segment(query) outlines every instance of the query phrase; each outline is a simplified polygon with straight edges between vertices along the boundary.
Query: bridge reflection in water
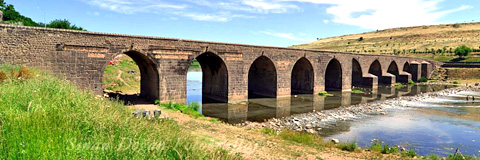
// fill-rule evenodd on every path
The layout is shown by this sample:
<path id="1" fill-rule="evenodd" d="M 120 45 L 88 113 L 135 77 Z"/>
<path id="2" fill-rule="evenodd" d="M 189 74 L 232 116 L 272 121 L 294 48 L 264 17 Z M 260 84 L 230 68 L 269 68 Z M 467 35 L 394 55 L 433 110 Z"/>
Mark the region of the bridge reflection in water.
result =
<path id="1" fill-rule="evenodd" d="M 330 92 L 331 96 L 321 96 L 308 94 L 306 95 L 296 95 L 291 97 L 275 98 L 271 98 L 249 99 L 248 104 L 236 104 L 216 103 L 202 104 L 202 114 L 209 117 L 219 118 L 221 120 L 231 124 L 240 123 L 247 121 L 258 122 L 262 122 L 272 118 L 279 118 L 289 116 L 294 114 L 298 114 L 337 108 L 339 107 L 353 105 L 370 102 L 377 100 L 383 100 L 391 98 L 395 98 L 401 96 L 411 96 L 422 93 L 442 90 L 448 88 L 448 86 L 425 86 L 419 85 L 411 86 L 409 85 L 402 88 L 398 88 L 387 86 L 380 86 L 375 89 L 361 89 L 366 92 L 363 94 L 353 94 L 350 92 Z"/>

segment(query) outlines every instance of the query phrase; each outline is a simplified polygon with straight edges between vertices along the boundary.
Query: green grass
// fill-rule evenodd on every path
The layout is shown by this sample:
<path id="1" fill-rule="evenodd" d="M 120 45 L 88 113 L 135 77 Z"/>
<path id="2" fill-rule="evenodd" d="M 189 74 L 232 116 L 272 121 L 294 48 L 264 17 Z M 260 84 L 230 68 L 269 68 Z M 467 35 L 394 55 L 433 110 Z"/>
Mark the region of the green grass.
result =
<path id="1" fill-rule="evenodd" d="M 107 66 L 104 72 L 102 84 L 104 89 L 110 90 L 115 92 L 119 91 L 125 93 L 140 93 L 140 71 L 137 65 L 131 58 L 124 54 L 121 55 L 124 55 L 117 60 L 115 65 L 107 65 Z M 118 77 L 119 74 L 124 81 L 123 83 Z M 136 73 L 127 73 L 130 71 L 134 71 Z"/>
<path id="2" fill-rule="evenodd" d="M 277 135 L 277 133 L 274 129 L 268 128 L 262 128 L 260 131 L 265 134 L 272 135 Z"/>
<path id="3" fill-rule="evenodd" d="M 362 94 L 365 93 L 361 90 L 352 90 L 352 93 L 355 94 Z"/>
<path id="4" fill-rule="evenodd" d="M 326 91 L 322 91 L 317 93 L 319 94 L 317 95 L 322 96 L 327 96 L 329 93 Z"/>
<path id="5" fill-rule="evenodd" d="M 201 66 L 197 60 L 195 58 L 194 60 L 191 65 L 190 64 L 189 70 L 201 70 Z"/>
<path id="6" fill-rule="evenodd" d="M 403 88 L 405 86 L 401 83 L 395 83 L 394 86 L 396 88 Z"/>
<path id="7" fill-rule="evenodd" d="M 284 140 L 290 141 L 306 145 L 311 146 L 313 146 L 323 148 L 324 146 L 323 142 L 323 138 L 317 135 L 312 134 L 304 132 L 298 132 L 290 130 L 283 130 L 277 135 L 280 137 Z"/>
<path id="8" fill-rule="evenodd" d="M 97 97 L 89 92 L 80 90 L 69 82 L 47 75 L 41 74 L 30 79 L 20 80 L 9 78 L 0 83 L 0 159 L 230 159 L 237 158 L 231 156 L 224 150 L 205 145 L 200 142 L 187 130 L 174 121 L 166 119 L 148 120 L 132 117 L 132 111 L 120 103 Z M 9 73 L 10 67 L 0 66 L 4 73 Z"/>
<path id="9" fill-rule="evenodd" d="M 409 79 L 408 84 L 412 85 L 417 84 L 412 80 L 410 80 Z"/>
<path id="10" fill-rule="evenodd" d="M 418 82 L 427 82 L 428 80 L 428 78 L 424 77 L 420 77 L 422 78 L 419 78 Z"/>
<path id="11" fill-rule="evenodd" d="M 155 103 L 160 106 L 162 106 L 175 111 L 179 110 L 180 111 L 184 114 L 186 114 L 194 118 L 204 117 L 203 115 L 198 112 L 200 107 L 200 104 L 196 103 L 190 103 L 189 105 L 185 105 L 171 102 L 167 103 L 160 103 L 160 102 L 158 99 Z"/>
<path id="12" fill-rule="evenodd" d="M 452 154 L 447 157 L 445 158 L 448 160 L 479 160 L 480 158 L 474 157 L 475 156 L 463 155 L 459 155 L 461 154 L 454 155 Z"/>
<path id="13" fill-rule="evenodd" d="M 461 84 L 457 81 L 453 81 L 453 84 Z"/>
<path id="14" fill-rule="evenodd" d="M 342 143 L 337 144 L 337 146 L 336 147 L 341 150 L 353 152 L 356 152 L 361 151 L 361 150 L 360 146 L 359 148 L 356 142 L 346 142 Z"/>

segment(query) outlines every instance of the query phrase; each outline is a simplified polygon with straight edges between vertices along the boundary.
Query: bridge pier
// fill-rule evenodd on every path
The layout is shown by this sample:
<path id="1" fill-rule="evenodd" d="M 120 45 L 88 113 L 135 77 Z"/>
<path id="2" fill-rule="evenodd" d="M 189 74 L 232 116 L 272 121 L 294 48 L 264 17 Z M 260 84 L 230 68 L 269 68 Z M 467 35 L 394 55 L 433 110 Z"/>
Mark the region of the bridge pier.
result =
<path id="1" fill-rule="evenodd" d="M 382 84 L 388 85 L 392 85 L 396 83 L 396 76 L 390 73 L 384 73 L 382 76 Z"/>
<path id="2" fill-rule="evenodd" d="M 378 88 L 378 77 L 372 74 L 367 74 L 367 75 L 363 77 L 363 81 L 364 81 L 363 83 L 365 87 L 369 87 L 373 89 Z"/>
<path id="3" fill-rule="evenodd" d="M 398 75 L 400 76 L 397 78 L 398 82 L 403 83 L 408 83 L 411 79 L 412 81 L 412 75 L 410 73 L 406 72 L 402 72 Z"/>
<path id="4" fill-rule="evenodd" d="M 412 76 L 412 80 L 414 81 L 418 81 L 421 76 L 421 64 L 417 62 L 413 61 L 415 62 L 411 62 L 409 68 L 409 72 Z"/>

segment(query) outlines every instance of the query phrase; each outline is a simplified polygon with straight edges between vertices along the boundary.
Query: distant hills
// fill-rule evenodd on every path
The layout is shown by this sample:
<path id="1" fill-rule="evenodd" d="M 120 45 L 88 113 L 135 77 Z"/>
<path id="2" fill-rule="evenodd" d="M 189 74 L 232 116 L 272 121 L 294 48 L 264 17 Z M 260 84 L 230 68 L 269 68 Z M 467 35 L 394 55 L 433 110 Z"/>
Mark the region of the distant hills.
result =
<path id="1" fill-rule="evenodd" d="M 347 35 L 320 39 L 317 41 L 306 44 L 292 46 L 292 48 L 311 49 L 345 52 L 350 52 L 372 54 L 383 54 L 402 55 L 424 57 L 439 60 L 433 57 L 436 56 L 448 56 L 454 52 L 455 48 L 461 45 L 466 45 L 474 49 L 474 52 L 480 52 L 480 23 L 467 23 L 449 24 L 422 26 L 397 28 L 392 29 L 380 30 L 364 33 Z M 441 58 L 441 61 L 449 61 L 449 58 Z"/>

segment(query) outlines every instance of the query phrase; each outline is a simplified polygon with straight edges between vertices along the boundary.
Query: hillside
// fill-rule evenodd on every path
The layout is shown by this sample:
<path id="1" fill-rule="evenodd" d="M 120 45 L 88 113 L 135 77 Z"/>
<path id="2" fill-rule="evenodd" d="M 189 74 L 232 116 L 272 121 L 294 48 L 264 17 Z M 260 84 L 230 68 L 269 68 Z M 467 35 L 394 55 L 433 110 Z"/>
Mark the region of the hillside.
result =
<path id="1" fill-rule="evenodd" d="M 474 49 L 474 52 L 472 58 L 480 51 L 480 22 L 475 23 L 471 23 L 451 24 L 424 26 L 409 27 L 381 30 L 371 32 L 333 37 L 321 39 L 317 41 L 306 44 L 292 46 L 292 48 L 313 49 L 333 51 L 362 53 L 373 54 L 387 54 L 402 55 L 422 57 L 443 61 L 452 61 L 455 57 L 438 57 L 441 56 L 449 56 L 459 45 L 466 45 Z M 480 60 L 475 58 L 468 61 L 476 61 Z"/>

